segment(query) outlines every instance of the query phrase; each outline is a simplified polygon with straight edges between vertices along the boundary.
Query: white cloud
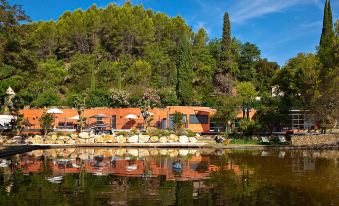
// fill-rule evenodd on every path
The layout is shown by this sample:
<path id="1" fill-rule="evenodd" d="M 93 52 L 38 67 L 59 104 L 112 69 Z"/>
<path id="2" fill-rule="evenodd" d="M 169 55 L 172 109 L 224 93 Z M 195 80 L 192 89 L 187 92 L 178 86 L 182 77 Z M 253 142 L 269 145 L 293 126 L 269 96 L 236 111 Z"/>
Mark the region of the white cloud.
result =
<path id="1" fill-rule="evenodd" d="M 228 11 L 231 17 L 231 21 L 235 23 L 243 23 L 251 19 L 261 17 L 271 13 L 282 12 L 287 9 L 297 5 L 308 4 L 316 5 L 319 9 L 323 8 L 323 0 L 230 0 L 226 1 L 210 0 L 196 0 L 197 4 L 201 7 L 205 14 L 219 19 L 223 14 L 223 12 Z"/>
<path id="2" fill-rule="evenodd" d="M 302 4 L 318 4 L 320 0 L 240 0 L 239 3 L 235 4 L 230 8 L 230 12 L 232 16 L 232 21 L 236 23 L 241 23 L 253 18 L 257 18 L 271 13 L 281 12 L 291 7 Z"/>

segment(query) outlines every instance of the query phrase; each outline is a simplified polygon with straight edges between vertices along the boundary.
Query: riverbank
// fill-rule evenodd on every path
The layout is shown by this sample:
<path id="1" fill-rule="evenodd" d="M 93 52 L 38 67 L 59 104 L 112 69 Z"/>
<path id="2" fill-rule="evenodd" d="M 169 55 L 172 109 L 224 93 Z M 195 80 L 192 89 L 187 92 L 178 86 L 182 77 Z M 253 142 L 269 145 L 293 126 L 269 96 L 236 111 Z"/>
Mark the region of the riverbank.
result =
<path id="1" fill-rule="evenodd" d="M 239 145 L 235 144 L 231 145 L 215 144 L 198 143 L 192 144 L 168 143 L 112 143 L 108 144 L 39 144 L 35 145 L 17 144 L 4 144 L 3 146 L 6 148 L 26 148 L 24 147 L 31 148 L 41 149 L 58 148 L 75 148 L 88 147 L 119 148 L 169 148 L 167 149 L 174 148 L 184 148 L 191 149 L 189 148 L 214 149 L 256 149 L 260 150 L 267 149 L 291 149 L 296 150 L 317 149 L 321 150 L 322 149 L 339 149 L 339 145 L 306 145 L 302 146 L 288 145 L 243 145 L 239 144 Z"/>

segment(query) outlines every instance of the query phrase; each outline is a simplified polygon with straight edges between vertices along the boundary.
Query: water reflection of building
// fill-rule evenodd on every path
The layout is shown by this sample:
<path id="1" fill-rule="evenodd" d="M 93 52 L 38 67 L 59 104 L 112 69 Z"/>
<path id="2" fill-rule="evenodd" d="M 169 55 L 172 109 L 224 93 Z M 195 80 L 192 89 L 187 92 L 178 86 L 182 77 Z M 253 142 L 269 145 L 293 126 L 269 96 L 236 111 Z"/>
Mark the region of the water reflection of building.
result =
<path id="1" fill-rule="evenodd" d="M 19 164 L 17 169 L 21 170 L 25 173 L 32 173 L 41 172 L 47 169 L 54 175 L 70 174 L 78 173 L 82 170 L 87 173 L 91 173 L 97 175 L 111 175 L 125 177 L 139 177 L 152 178 L 164 176 L 167 181 L 177 180 L 177 181 L 200 180 L 208 177 L 211 172 L 219 171 L 223 169 L 232 170 L 237 174 L 241 173 L 239 165 L 228 163 L 222 168 L 215 165 L 211 164 L 210 156 L 206 155 L 194 156 L 182 158 L 178 157 L 174 158 L 155 158 L 151 156 L 139 158 L 137 157 L 125 157 L 102 155 L 82 155 L 82 158 L 76 157 L 71 158 L 63 157 L 53 157 L 41 155 L 42 156 L 34 156 L 25 154 L 27 155 L 21 155 Z M 181 158 L 182 169 L 178 170 L 173 168 L 173 162 Z"/>

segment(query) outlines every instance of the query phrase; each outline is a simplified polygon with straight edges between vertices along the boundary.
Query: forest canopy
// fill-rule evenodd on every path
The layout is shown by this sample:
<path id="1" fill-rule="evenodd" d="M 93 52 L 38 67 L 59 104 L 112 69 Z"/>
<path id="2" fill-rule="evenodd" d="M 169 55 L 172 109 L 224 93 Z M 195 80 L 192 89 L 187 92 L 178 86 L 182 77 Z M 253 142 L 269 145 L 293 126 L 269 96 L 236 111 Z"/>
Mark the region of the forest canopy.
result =
<path id="1" fill-rule="evenodd" d="M 67 11 L 55 21 L 39 22 L 30 22 L 29 18 L 19 6 L 10 6 L 6 1 L 1 0 L 0 57 L 0 81 L 0 99 L 3 103 L 6 90 L 10 85 L 25 104 L 34 107 L 57 106 L 72 106 L 72 98 L 77 95 L 87 96 L 87 106 L 114 106 L 111 101 L 112 91 L 121 90 L 126 91 L 129 95 L 131 106 L 137 106 L 139 100 L 146 88 L 155 88 L 161 97 L 163 105 L 209 105 L 207 99 L 218 91 L 215 76 L 220 70 L 219 61 L 223 58 L 223 54 L 232 56 L 232 63 L 237 72 L 232 73 L 232 80 L 252 82 L 260 92 L 269 92 L 272 75 L 279 67 L 276 63 L 263 59 L 257 46 L 248 42 L 243 43 L 229 35 L 229 50 L 224 52 L 222 39 L 210 39 L 203 27 L 194 32 L 181 16 L 171 17 L 164 14 L 145 9 L 140 5 L 133 5 L 128 1 L 121 6 L 110 4 L 105 8 L 100 8 L 95 5 L 86 10 L 78 9 L 72 12 Z"/>

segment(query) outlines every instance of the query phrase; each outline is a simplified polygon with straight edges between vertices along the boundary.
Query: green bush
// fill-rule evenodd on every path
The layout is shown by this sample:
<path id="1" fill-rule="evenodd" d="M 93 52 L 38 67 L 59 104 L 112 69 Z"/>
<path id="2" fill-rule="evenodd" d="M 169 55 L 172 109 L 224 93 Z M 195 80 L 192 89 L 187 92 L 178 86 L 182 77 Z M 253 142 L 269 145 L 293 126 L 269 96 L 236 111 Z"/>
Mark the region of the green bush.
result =
<path id="1" fill-rule="evenodd" d="M 178 135 L 184 135 L 190 137 L 195 137 L 196 135 L 196 133 L 189 129 L 185 128 L 186 129 L 180 129 L 178 133 Z"/>
<path id="2" fill-rule="evenodd" d="M 59 131 L 59 132 L 56 133 L 57 136 L 63 136 L 64 134 L 64 133 Z"/>
<path id="3" fill-rule="evenodd" d="M 150 130 L 146 133 L 149 135 L 152 136 L 160 136 L 158 137 L 165 136 L 169 136 L 169 135 L 174 133 L 175 132 L 165 129 L 167 130 L 161 129 L 155 129 L 154 130 Z"/>
<path id="4" fill-rule="evenodd" d="M 254 140 L 251 138 L 235 138 L 237 139 L 232 139 L 230 143 L 231 144 L 249 144 L 253 145 L 258 144 L 258 141 Z"/>
<path id="5" fill-rule="evenodd" d="M 132 129 L 131 129 L 129 133 L 129 135 L 132 135 L 130 136 L 135 135 L 136 135 L 140 134 L 140 130 L 139 132 L 136 128 Z"/>
<path id="6" fill-rule="evenodd" d="M 116 133 L 117 136 L 121 136 L 120 135 L 127 137 L 129 134 L 129 132 L 125 131 L 120 131 Z"/>

